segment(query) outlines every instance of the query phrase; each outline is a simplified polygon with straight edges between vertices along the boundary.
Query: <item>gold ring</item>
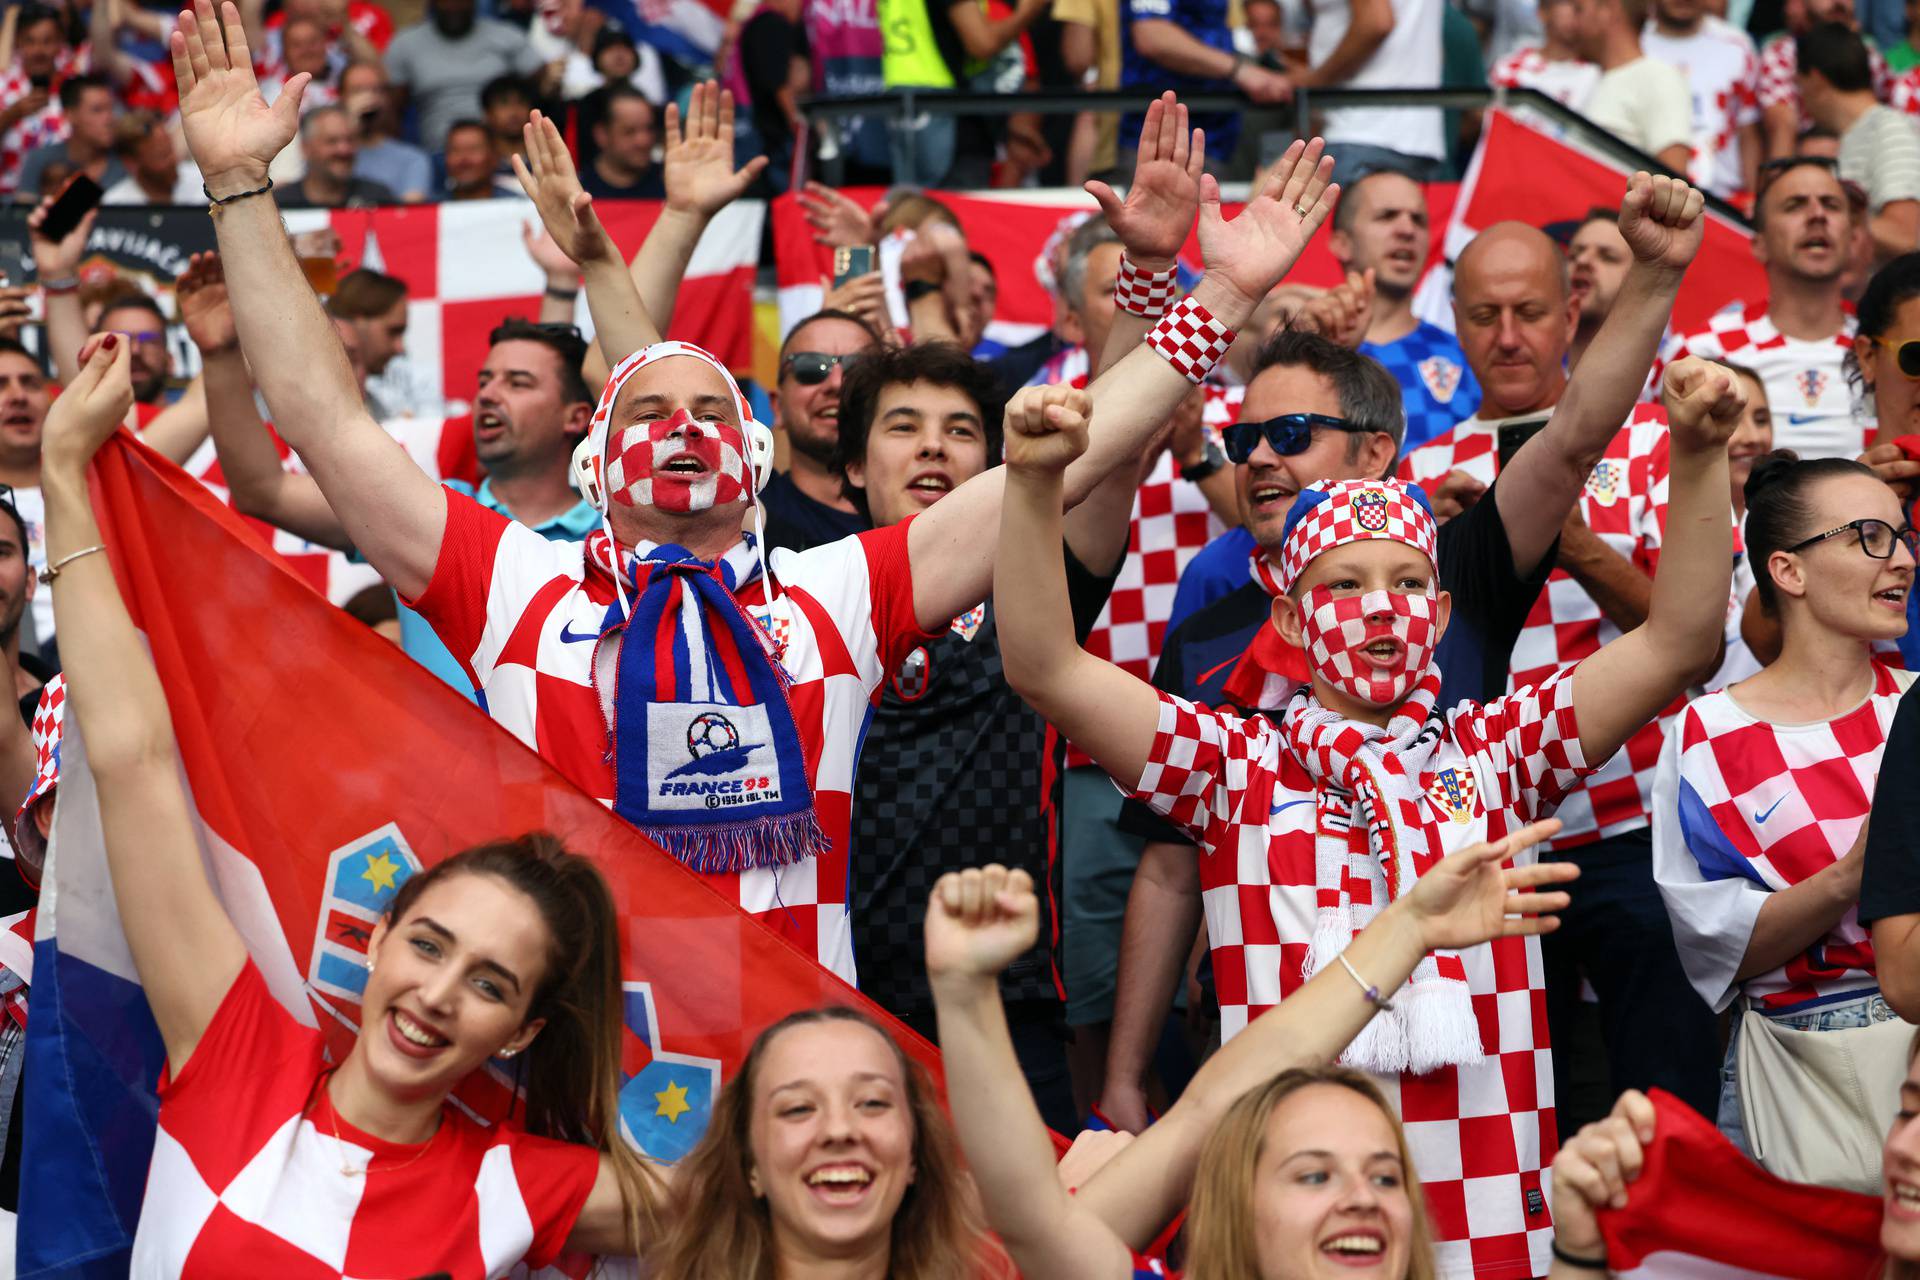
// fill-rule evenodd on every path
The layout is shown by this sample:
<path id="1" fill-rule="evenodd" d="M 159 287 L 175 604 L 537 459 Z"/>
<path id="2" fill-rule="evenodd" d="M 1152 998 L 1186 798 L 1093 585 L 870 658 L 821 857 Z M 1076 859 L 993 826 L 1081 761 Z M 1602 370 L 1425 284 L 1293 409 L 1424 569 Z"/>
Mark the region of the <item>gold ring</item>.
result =
<path id="1" fill-rule="evenodd" d="M 1294 210 L 1299 217 L 1303 219 L 1309 216 L 1310 210 L 1302 205 L 1295 205 Z"/>

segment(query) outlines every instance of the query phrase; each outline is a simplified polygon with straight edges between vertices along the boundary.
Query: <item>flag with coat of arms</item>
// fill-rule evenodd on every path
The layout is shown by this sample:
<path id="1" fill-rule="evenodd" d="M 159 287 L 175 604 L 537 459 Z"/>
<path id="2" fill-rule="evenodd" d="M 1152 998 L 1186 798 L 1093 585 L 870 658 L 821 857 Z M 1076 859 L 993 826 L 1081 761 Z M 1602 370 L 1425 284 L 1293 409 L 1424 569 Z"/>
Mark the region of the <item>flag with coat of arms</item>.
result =
<path id="1" fill-rule="evenodd" d="M 857 1004 L 889 1025 L 911 1055 L 939 1073 L 934 1050 L 681 866 L 386 641 L 329 604 L 196 480 L 123 435 L 104 447 L 93 469 L 93 500 L 122 593 L 166 688 L 190 804 L 211 878 L 273 994 L 305 1025 L 323 1027 L 337 1056 L 351 1046 L 371 929 L 409 876 L 474 843 L 544 828 L 599 862 L 622 915 L 626 966 L 621 1126 L 638 1148 L 667 1162 L 683 1157 L 703 1132 L 718 1090 L 759 1030 L 793 1010 L 829 1003 Z M 28 1032 L 27 1111 L 17 1274 L 20 1278 L 125 1276 L 153 1141 L 163 1052 L 120 929 L 84 741 L 70 719 L 34 953 L 34 1004 Z M 501 1116 L 512 1098 L 505 1076 L 474 1076 L 456 1101 L 486 1120 Z"/>

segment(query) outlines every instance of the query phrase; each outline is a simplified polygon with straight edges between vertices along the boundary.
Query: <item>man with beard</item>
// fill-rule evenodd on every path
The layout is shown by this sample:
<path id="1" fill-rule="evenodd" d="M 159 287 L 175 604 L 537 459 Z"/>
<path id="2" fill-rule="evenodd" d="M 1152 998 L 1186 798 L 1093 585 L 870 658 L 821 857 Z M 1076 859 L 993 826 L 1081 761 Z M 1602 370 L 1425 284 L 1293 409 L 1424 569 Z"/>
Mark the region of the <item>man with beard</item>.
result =
<path id="1" fill-rule="evenodd" d="M 0 495 L 0 646 L 13 677 L 13 690 L 26 720 L 30 722 L 42 688 L 55 674 L 56 668 L 32 652 L 22 650 L 22 625 L 35 592 L 37 577 L 28 564 L 28 526 L 9 495 Z"/>
<path id="2" fill-rule="evenodd" d="M 16 340 L 0 338 L 0 484 L 12 488 L 11 504 L 24 523 L 27 566 L 33 572 L 45 567 L 44 508 L 40 492 L 41 435 L 51 398 L 48 384 L 37 358 Z M 34 640 L 41 649 L 49 648 L 54 626 L 50 593 L 33 600 L 32 618 Z"/>
<path id="3" fill-rule="evenodd" d="M 840 437 L 840 402 L 848 366 L 879 348 L 879 339 L 857 315 L 828 309 L 800 321 L 788 334 L 779 356 L 775 428 L 787 438 L 786 470 L 776 472 L 762 490 L 768 545 L 798 551 L 837 540 L 871 526 L 846 492 L 842 476 L 831 466 Z"/>
<path id="4" fill-rule="evenodd" d="M 1430 254 L 1431 232 L 1424 188 L 1406 175 L 1392 170 L 1376 170 L 1343 190 L 1328 248 L 1350 276 L 1373 272 L 1373 305 L 1361 353 L 1377 359 L 1401 384 L 1406 413 L 1405 449 L 1418 447 L 1474 413 L 1481 392 L 1453 334 L 1415 317 L 1412 300 Z"/>
<path id="5" fill-rule="evenodd" d="M 1702 0 L 1652 0 L 1650 23 L 1642 35 L 1642 47 L 1648 56 L 1678 68 L 1685 75 L 1691 95 L 1696 156 L 1692 174 L 1709 192 L 1724 197 L 1755 189 L 1762 146 L 1758 92 L 1759 60 L 1752 38 L 1745 31 L 1709 11 Z"/>
<path id="6" fill-rule="evenodd" d="M 1690 355 L 1733 362 L 1753 369 L 1762 377 L 1773 414 L 1776 446 L 1795 450 L 1802 458 L 1855 457 L 1871 442 L 1872 424 L 1855 416 L 1852 393 L 1843 367 L 1856 325 L 1842 295 L 1854 233 L 1855 214 L 1831 160 L 1817 157 L 1796 157 L 1767 165 L 1755 204 L 1753 246 L 1766 271 L 1770 291 L 1766 300 L 1713 315 L 1704 330 L 1682 337 L 1662 356 L 1665 363 Z"/>
<path id="7" fill-rule="evenodd" d="M 1633 260 L 1631 249 L 1619 231 L 1615 213 L 1596 206 L 1580 224 L 1569 241 L 1566 255 L 1569 269 L 1569 286 L 1579 308 L 1577 326 L 1568 354 L 1568 369 L 1575 368 L 1612 309 Z"/>
<path id="8" fill-rule="evenodd" d="M 475 16 L 475 0 L 430 0 L 427 21 L 399 32 L 386 52 L 386 65 L 396 98 L 396 112 L 403 114 L 408 97 L 419 107 L 419 138 L 429 151 L 442 151 L 453 122 L 481 116 L 480 90 L 501 74 L 535 75 L 540 69 L 540 58 L 522 31 L 506 23 Z"/>
<path id="9" fill-rule="evenodd" d="M 1786 31 L 1773 38 L 1762 50 L 1758 92 L 1765 155 L 1772 160 L 1795 155 L 1797 141 L 1814 123 L 1804 107 L 1798 82 L 1798 39 L 1816 26 L 1835 22 L 1857 31 L 1859 22 L 1853 0 L 1801 0 L 1785 5 Z M 1886 102 L 1893 94 L 1893 77 L 1879 49 L 1870 40 L 1867 46 L 1871 84 L 1875 99 Z"/>

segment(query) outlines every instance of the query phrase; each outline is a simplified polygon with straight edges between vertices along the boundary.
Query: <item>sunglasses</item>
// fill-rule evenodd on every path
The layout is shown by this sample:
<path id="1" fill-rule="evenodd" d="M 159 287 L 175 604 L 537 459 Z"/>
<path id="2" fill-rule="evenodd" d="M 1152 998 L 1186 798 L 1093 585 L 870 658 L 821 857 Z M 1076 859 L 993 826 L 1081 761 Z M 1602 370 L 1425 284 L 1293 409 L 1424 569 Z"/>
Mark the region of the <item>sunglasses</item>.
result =
<path id="1" fill-rule="evenodd" d="M 1858 531 L 1860 548 L 1867 556 L 1877 559 L 1889 559 L 1897 542 L 1905 545 L 1910 553 L 1920 560 L 1920 535 L 1911 525 L 1898 529 L 1887 522 L 1872 517 L 1852 521 L 1811 537 L 1784 549 L 1790 553 L 1798 552 L 1851 531 Z"/>
<path id="2" fill-rule="evenodd" d="M 1244 464 L 1264 439 L 1275 454 L 1284 457 L 1299 455 L 1311 445 L 1313 429 L 1320 428 L 1356 433 L 1369 430 L 1345 419 L 1317 413 L 1293 413 L 1255 422 L 1236 422 L 1226 427 L 1223 433 L 1224 450 L 1231 463 Z"/>
<path id="3" fill-rule="evenodd" d="M 812 352 L 798 352 L 788 356 L 782 367 L 783 374 L 790 373 L 800 385 L 815 386 L 826 381 L 834 367 L 840 366 L 844 373 L 849 373 L 861 358 L 861 353 L 831 354 Z"/>
<path id="4" fill-rule="evenodd" d="M 1895 362 L 1900 372 L 1909 379 L 1920 380 L 1920 340 L 1908 340 L 1901 343 L 1878 337 L 1868 339 L 1875 345 L 1894 353 Z"/>

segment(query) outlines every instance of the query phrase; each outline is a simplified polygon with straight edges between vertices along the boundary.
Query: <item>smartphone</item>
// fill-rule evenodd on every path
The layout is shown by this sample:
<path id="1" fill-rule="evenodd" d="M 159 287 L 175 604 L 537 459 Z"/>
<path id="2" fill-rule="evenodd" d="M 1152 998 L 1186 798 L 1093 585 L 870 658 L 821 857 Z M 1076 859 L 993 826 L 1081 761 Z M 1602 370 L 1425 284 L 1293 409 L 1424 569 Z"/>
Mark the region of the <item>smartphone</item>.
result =
<path id="1" fill-rule="evenodd" d="M 832 286 L 837 289 L 850 280 L 871 273 L 874 269 L 874 248 L 870 245 L 840 246 L 835 250 Z"/>
<path id="2" fill-rule="evenodd" d="M 1504 470 L 1523 445 L 1541 431 L 1548 424 L 1549 416 L 1543 416 L 1505 423 L 1497 427 L 1497 460 L 1499 469 Z"/>
<path id="3" fill-rule="evenodd" d="M 104 194 L 103 187 L 87 175 L 83 173 L 74 176 L 50 206 L 41 226 L 35 234 L 43 238 L 55 241 L 65 238 L 89 212 L 99 206 Z"/>
<path id="4" fill-rule="evenodd" d="M 49 74 L 30 77 L 30 86 L 34 91 L 45 92 L 50 91 L 53 77 Z"/>

